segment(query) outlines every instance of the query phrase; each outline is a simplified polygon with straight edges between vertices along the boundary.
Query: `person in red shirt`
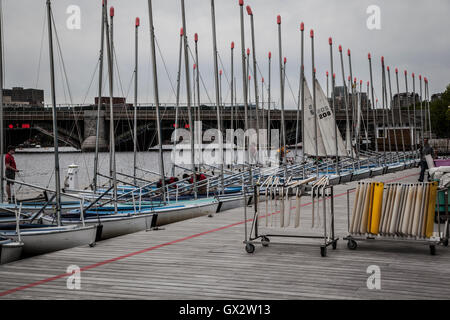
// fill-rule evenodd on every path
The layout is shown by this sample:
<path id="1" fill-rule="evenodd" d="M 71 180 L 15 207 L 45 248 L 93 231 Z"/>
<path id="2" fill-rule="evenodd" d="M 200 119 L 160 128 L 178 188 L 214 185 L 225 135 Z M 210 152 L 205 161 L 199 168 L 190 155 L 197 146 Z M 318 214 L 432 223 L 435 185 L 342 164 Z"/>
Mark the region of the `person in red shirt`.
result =
<path id="1" fill-rule="evenodd" d="M 8 200 L 10 203 L 13 199 L 11 197 L 11 186 L 15 183 L 12 181 L 8 181 L 11 180 L 15 180 L 15 173 L 20 171 L 16 168 L 16 163 L 14 158 L 15 148 L 11 146 L 9 146 L 5 158 L 5 177 L 10 180 L 7 181 L 6 191 L 8 196 Z"/>

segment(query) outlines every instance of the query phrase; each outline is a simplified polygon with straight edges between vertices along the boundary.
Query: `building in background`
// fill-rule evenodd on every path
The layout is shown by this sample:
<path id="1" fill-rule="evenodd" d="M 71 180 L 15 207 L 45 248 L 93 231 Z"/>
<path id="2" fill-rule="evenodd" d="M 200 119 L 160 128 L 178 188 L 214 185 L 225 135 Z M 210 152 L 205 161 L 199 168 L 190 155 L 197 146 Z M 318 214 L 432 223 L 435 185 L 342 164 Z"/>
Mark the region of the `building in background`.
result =
<path id="1" fill-rule="evenodd" d="M 3 102 L 5 106 L 17 106 L 44 107 L 44 92 L 43 90 L 28 88 L 30 89 L 25 89 L 22 87 L 14 87 L 11 89 L 3 89 Z"/>
<path id="2" fill-rule="evenodd" d="M 400 95 L 396 94 L 394 94 L 392 104 L 396 107 L 398 107 L 398 102 L 400 102 L 400 106 L 401 108 L 405 108 L 407 107 L 412 105 L 414 100 L 414 96 L 412 92 L 405 93 L 404 91 L 404 93 L 400 93 Z M 420 97 L 418 93 L 415 94 L 415 99 L 416 103 L 419 103 L 420 101 Z M 400 101 L 397 100 L 401 99 L 400 100 Z M 408 101 L 408 105 L 407 103 Z"/>

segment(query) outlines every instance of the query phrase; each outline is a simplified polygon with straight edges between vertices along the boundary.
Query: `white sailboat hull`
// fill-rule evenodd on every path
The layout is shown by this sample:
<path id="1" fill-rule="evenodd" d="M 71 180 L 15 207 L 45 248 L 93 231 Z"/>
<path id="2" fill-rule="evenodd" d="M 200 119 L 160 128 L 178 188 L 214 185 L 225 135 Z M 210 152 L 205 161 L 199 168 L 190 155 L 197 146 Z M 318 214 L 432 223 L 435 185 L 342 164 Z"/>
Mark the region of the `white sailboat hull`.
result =
<path id="1" fill-rule="evenodd" d="M 217 209 L 219 202 L 217 201 L 213 201 L 202 204 L 185 206 L 174 209 L 172 208 L 151 210 L 147 213 L 127 215 L 112 215 L 109 217 L 105 217 L 85 219 L 85 226 L 98 226 L 99 224 L 102 226 L 101 235 L 98 236 L 102 240 L 133 233 L 146 230 L 152 227 L 152 220 L 155 214 L 157 214 L 156 224 L 153 226 L 161 226 L 172 223 L 214 213 Z M 76 220 L 63 220 L 63 223 L 69 225 L 77 225 L 81 224 L 81 221 Z M 53 217 L 43 217 L 44 221 L 52 221 Z"/>
<path id="2" fill-rule="evenodd" d="M 158 215 L 156 226 L 162 226 L 168 224 L 177 222 L 202 216 L 211 214 L 216 212 L 219 205 L 219 201 L 209 202 L 209 203 L 186 207 L 170 211 L 160 210 L 157 211 Z"/>
<path id="3" fill-rule="evenodd" d="M 66 226 L 62 227 L 51 227 L 43 228 L 23 229 L 20 233 L 23 244 L 23 255 L 38 255 L 84 245 L 91 245 L 95 243 L 96 229 L 94 226 L 79 227 L 71 226 Z M 13 240 L 18 242 L 18 237 L 15 233 L 15 231 L 5 231 L 0 234 Z"/>

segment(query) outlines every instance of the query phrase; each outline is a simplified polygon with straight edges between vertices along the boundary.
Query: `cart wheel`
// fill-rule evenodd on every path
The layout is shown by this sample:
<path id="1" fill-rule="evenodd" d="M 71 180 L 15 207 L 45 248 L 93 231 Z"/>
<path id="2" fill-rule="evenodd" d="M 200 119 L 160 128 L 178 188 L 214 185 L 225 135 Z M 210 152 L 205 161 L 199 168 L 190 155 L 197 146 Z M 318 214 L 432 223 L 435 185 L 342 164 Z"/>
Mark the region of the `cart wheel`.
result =
<path id="1" fill-rule="evenodd" d="M 96 246 L 96 242 L 94 242 L 88 245 L 91 247 L 95 247 Z"/>
<path id="2" fill-rule="evenodd" d="M 333 242 L 332 245 L 332 249 L 335 250 L 336 250 L 337 246 L 337 240 Z"/>
<path id="3" fill-rule="evenodd" d="M 435 245 L 430 245 L 430 253 L 431 255 L 435 255 L 436 253 L 436 249 Z"/>
<path id="4" fill-rule="evenodd" d="M 351 240 L 348 241 L 347 245 L 348 249 L 352 250 L 356 250 L 357 246 L 357 242 L 356 241 L 351 239 Z"/>
<path id="5" fill-rule="evenodd" d="M 267 237 L 262 237 L 261 240 L 262 244 L 264 247 L 268 247 L 270 242 L 270 239 Z"/>
<path id="6" fill-rule="evenodd" d="M 255 246 L 253 244 L 249 243 L 247 243 L 245 249 L 247 253 L 253 253 L 255 250 Z"/>
<path id="7" fill-rule="evenodd" d="M 327 253 L 327 248 L 325 246 L 321 246 L 323 247 L 320 247 L 320 252 L 322 257 L 326 257 Z"/>

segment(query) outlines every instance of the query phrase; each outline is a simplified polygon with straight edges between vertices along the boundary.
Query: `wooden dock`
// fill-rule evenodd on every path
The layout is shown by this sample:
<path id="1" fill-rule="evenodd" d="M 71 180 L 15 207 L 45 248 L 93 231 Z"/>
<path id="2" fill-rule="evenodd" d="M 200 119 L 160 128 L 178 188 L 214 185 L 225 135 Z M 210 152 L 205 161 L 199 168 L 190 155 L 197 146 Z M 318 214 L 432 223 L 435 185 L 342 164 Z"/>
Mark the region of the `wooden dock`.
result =
<path id="1" fill-rule="evenodd" d="M 349 250 L 342 238 L 347 232 L 347 200 L 344 194 L 347 189 L 355 186 L 355 182 L 335 187 L 336 233 L 340 239 L 336 251 L 329 248 L 327 257 L 320 257 L 319 242 L 312 240 L 272 238 L 269 248 L 257 245 L 255 253 L 249 255 L 244 249 L 244 217 L 242 208 L 218 214 L 211 218 L 202 217 L 169 225 L 163 230 L 137 233 L 100 242 L 94 247 L 80 247 L 26 259 L 6 265 L 0 266 L 0 299 L 268 299 L 441 299 L 450 297 L 450 248 L 438 246 L 436 256 L 430 256 L 428 246 L 416 243 L 359 242 L 357 251 Z M 377 177 L 376 181 L 391 182 L 417 182 L 418 168 L 404 171 Z M 67 268 L 70 264 L 81 267 L 81 290 L 71 290 L 67 288 Z M 380 266 L 381 274 L 381 290 L 367 289 L 367 268 L 372 265 Z"/>

